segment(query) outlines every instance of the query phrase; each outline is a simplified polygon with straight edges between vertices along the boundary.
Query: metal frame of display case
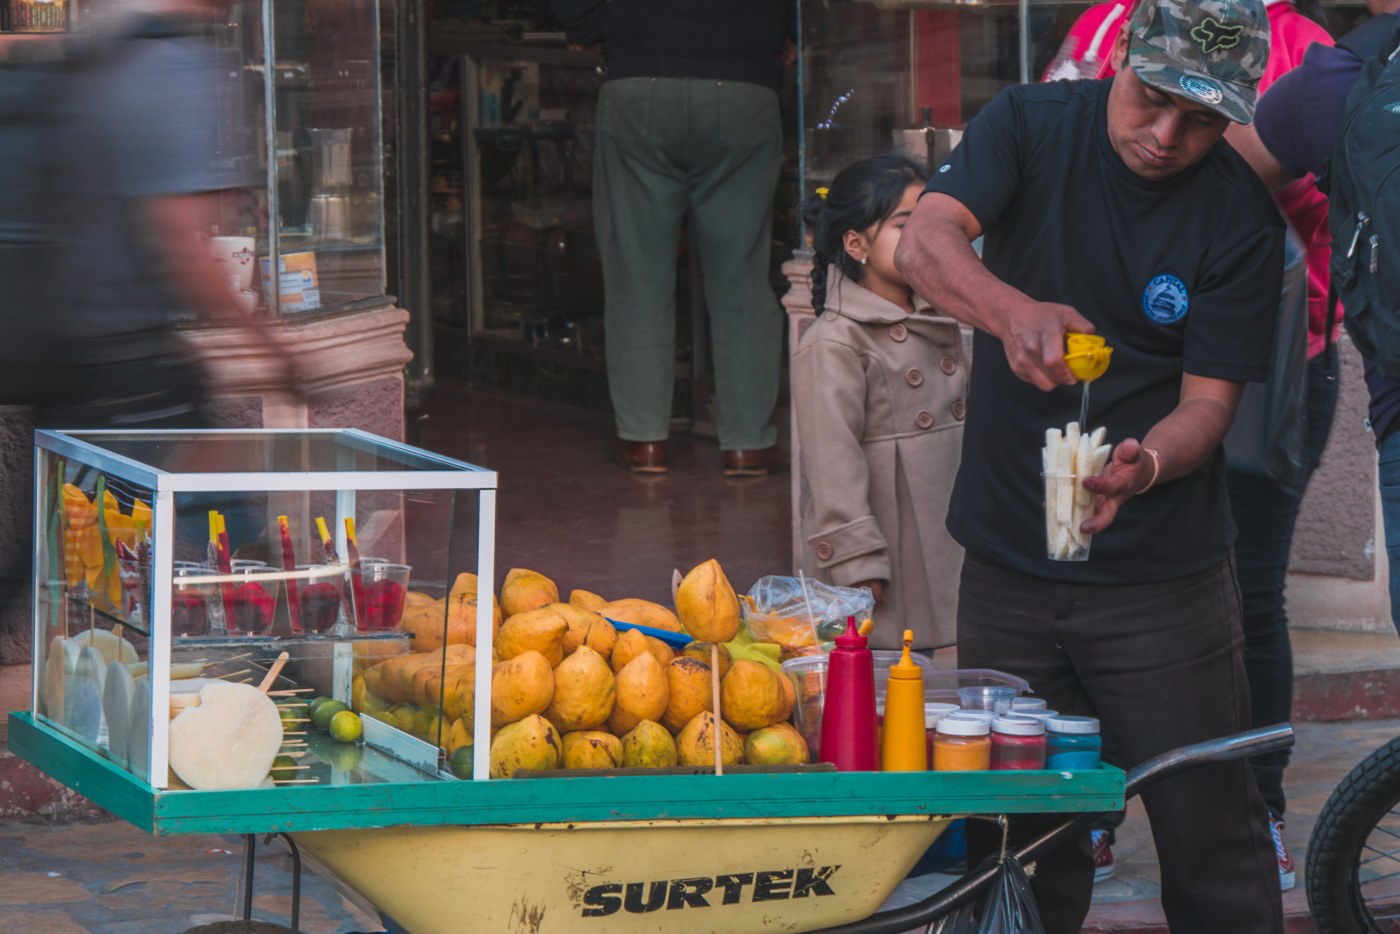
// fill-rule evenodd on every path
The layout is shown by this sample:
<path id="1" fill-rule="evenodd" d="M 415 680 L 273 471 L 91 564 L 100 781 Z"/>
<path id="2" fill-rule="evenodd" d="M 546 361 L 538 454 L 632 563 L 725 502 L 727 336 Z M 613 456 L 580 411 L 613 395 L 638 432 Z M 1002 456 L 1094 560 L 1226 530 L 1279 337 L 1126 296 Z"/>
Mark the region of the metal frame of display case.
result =
<path id="1" fill-rule="evenodd" d="M 250 493 L 275 492 L 335 492 L 337 538 L 344 553 L 342 516 L 353 516 L 357 490 L 476 490 L 479 492 L 477 578 L 492 581 L 494 574 L 496 472 L 357 430 L 275 429 L 219 429 L 215 430 L 149 432 L 140 430 L 75 432 L 35 431 L 35 567 L 45 538 L 44 474 L 39 465 L 40 451 L 71 458 L 105 473 L 152 491 L 152 595 L 151 617 L 148 628 L 152 712 L 169 709 L 173 567 L 170 557 L 159 550 L 174 541 L 176 492 Z M 344 441 L 351 450 L 364 453 L 393 452 L 441 466 L 442 470 L 328 471 L 303 472 L 179 473 L 162 470 L 83 441 L 85 435 L 161 438 L 170 440 L 241 436 L 323 436 Z M 150 789 L 164 789 L 168 783 L 168 731 L 151 728 Z M 488 700 L 475 711 L 477 735 L 490 736 L 490 664 L 478 676 L 477 696 Z M 40 574 L 32 574 L 33 639 L 36 649 L 44 644 Z M 477 609 L 477 630 L 485 632 L 486 659 L 491 652 L 492 606 L 489 600 Z M 41 667 L 35 666 L 31 686 L 31 712 L 39 709 Z M 476 773 L 485 777 L 487 749 L 478 745 Z"/>

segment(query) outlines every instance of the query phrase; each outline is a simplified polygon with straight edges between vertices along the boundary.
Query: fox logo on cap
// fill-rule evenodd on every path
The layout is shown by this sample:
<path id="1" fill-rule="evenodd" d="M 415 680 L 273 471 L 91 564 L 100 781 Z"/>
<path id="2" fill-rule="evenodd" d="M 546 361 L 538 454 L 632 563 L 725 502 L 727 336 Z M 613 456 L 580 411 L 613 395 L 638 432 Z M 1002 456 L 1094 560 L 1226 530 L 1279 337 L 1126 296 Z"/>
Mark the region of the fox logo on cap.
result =
<path id="1" fill-rule="evenodd" d="M 1203 53 L 1208 54 L 1218 50 L 1227 50 L 1235 48 L 1239 44 L 1244 25 L 1227 26 L 1219 22 L 1212 17 L 1207 17 L 1204 21 L 1193 28 L 1190 33 L 1192 39 L 1200 45 Z"/>

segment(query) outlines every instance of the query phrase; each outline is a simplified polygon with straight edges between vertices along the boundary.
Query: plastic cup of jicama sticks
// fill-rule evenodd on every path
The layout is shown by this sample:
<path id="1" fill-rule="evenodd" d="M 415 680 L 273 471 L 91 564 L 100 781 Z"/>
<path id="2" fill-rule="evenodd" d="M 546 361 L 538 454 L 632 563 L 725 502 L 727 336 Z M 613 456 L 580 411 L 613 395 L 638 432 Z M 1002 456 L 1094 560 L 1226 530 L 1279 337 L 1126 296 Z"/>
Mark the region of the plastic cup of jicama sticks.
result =
<path id="1" fill-rule="evenodd" d="M 1075 497 L 1075 491 L 1082 491 L 1082 476 L 1073 474 L 1042 474 L 1045 483 L 1046 521 L 1046 552 L 1048 559 L 1056 561 L 1088 561 L 1092 535 L 1079 531 L 1079 524 L 1093 512 L 1080 515 L 1072 509 L 1069 516 L 1062 518 L 1057 514 L 1056 503 L 1063 496 Z"/>
<path id="2" fill-rule="evenodd" d="M 1056 561 L 1088 561 L 1092 536 L 1080 531 L 1081 524 L 1095 513 L 1095 495 L 1083 487 L 1084 478 L 1101 474 L 1111 454 L 1112 446 L 1104 443 L 1105 431 L 1101 428 L 1089 433 L 1081 433 L 1077 422 L 1070 422 L 1063 431 L 1054 428 L 1047 430 L 1042 455 L 1042 477 L 1044 482 L 1046 545 L 1047 558 Z"/>

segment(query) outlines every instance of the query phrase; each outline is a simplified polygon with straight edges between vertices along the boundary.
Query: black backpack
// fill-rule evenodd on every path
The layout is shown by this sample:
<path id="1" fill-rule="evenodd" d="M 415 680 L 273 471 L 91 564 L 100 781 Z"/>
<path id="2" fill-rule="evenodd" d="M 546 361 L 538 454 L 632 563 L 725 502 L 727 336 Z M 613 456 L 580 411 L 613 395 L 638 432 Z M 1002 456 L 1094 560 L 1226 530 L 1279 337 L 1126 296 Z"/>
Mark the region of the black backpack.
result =
<path id="1" fill-rule="evenodd" d="M 1400 144 L 1400 19 L 1389 13 L 1371 18 L 1336 43 L 1361 58 L 1362 69 L 1347 98 L 1341 132 L 1317 185 L 1328 196 L 1332 237 L 1331 282 L 1344 308 L 1344 323 L 1358 349 L 1391 379 L 1400 379 Z"/>

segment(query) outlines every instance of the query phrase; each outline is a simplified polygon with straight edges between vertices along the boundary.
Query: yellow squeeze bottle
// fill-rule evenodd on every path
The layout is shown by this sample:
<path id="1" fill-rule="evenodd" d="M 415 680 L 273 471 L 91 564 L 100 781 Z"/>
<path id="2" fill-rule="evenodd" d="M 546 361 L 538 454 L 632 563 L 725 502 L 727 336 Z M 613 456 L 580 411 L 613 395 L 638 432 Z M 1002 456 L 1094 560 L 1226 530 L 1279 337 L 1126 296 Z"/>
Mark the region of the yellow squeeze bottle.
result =
<path id="1" fill-rule="evenodd" d="M 905 630 L 903 640 L 903 652 L 900 662 L 890 668 L 886 691 L 881 742 L 881 771 L 925 771 L 927 767 L 927 734 L 925 722 L 923 668 L 911 661 L 910 650 L 913 641 L 912 630 Z"/>

